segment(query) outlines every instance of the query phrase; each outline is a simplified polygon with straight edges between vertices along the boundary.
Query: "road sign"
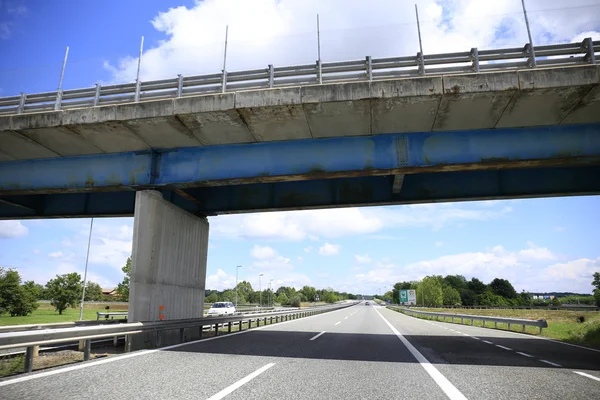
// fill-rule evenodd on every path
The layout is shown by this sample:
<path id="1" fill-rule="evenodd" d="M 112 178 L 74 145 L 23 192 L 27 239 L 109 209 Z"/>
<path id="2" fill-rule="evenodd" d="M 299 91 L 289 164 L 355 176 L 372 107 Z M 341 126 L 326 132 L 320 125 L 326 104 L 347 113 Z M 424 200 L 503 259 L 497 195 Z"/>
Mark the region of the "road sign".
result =
<path id="1" fill-rule="evenodd" d="M 400 290 L 400 301 L 401 303 L 408 302 L 409 300 L 408 294 L 408 290 Z"/>
<path id="2" fill-rule="evenodd" d="M 407 301 L 412 304 L 416 304 L 416 290 L 408 290 L 407 293 L 408 291 L 407 297 L 408 295 L 408 299 Z"/>

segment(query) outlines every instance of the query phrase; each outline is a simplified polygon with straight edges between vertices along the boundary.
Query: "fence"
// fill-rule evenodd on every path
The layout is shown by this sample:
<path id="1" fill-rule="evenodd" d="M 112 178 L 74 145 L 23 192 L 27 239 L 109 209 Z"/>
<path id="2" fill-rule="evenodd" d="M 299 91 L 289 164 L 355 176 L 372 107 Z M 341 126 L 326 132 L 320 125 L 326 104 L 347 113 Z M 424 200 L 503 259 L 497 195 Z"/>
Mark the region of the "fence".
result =
<path id="1" fill-rule="evenodd" d="M 511 318 L 505 318 L 464 314 L 458 314 L 442 313 L 419 311 L 405 308 L 395 307 L 389 307 L 399 311 L 408 315 L 415 316 L 426 317 L 443 318 L 443 319 L 450 318 L 453 323 L 455 319 L 460 319 L 461 324 L 463 324 L 465 320 L 470 321 L 473 326 L 475 321 L 479 321 L 483 323 L 483 328 L 487 327 L 486 322 L 494 322 L 494 328 L 498 329 L 497 323 L 503 323 L 508 325 L 508 329 L 510 330 L 512 325 L 521 325 L 524 333 L 526 326 L 538 327 L 541 335 L 542 329 L 548 327 L 547 321 L 543 319 L 538 320 L 534 320 Z"/>
<path id="2" fill-rule="evenodd" d="M 539 67 L 551 67 L 573 65 L 596 64 L 596 57 L 600 55 L 600 42 L 588 38 L 578 43 L 537 46 L 534 54 L 529 43 L 521 48 L 510 48 L 490 50 L 479 50 L 475 48 L 465 52 L 411 56 L 373 59 L 369 55 L 363 60 L 321 63 L 279 67 L 271 65 L 267 68 L 232 72 L 224 71 L 220 73 L 185 77 L 181 75 L 171 79 L 103 86 L 98 85 L 88 88 L 30 94 L 0 98 L 0 115 L 17 114 L 79 108 L 168 99 L 214 93 L 236 92 L 242 90 L 263 89 L 340 82 L 367 81 L 392 78 L 415 77 L 429 75 L 473 73 L 498 70 L 508 70 Z"/>
<path id="3" fill-rule="evenodd" d="M 289 312 L 283 311 L 268 313 L 237 316 L 204 318 L 184 320 L 170 320 L 154 322 L 143 322 L 95 325 L 91 326 L 48 329 L 32 329 L 24 331 L 0 333 L 0 349 L 26 348 L 24 372 L 31 372 L 33 368 L 33 358 L 35 346 L 77 341 L 84 341 L 84 361 L 90 360 L 91 343 L 93 339 L 107 338 L 126 335 L 127 337 L 141 333 L 160 333 L 166 331 L 178 330 L 180 337 L 179 343 L 185 342 L 184 329 L 199 328 L 201 335 L 205 327 L 214 327 L 215 335 L 219 335 L 219 327 L 226 328 L 229 333 L 236 322 L 241 332 L 244 323 L 251 329 L 253 321 L 258 328 L 262 320 L 266 324 L 268 318 L 273 323 L 295 319 L 348 307 L 357 303 L 348 303 L 339 305 L 316 307 L 305 310 L 300 310 Z M 128 345 L 125 350 L 130 350 Z"/>

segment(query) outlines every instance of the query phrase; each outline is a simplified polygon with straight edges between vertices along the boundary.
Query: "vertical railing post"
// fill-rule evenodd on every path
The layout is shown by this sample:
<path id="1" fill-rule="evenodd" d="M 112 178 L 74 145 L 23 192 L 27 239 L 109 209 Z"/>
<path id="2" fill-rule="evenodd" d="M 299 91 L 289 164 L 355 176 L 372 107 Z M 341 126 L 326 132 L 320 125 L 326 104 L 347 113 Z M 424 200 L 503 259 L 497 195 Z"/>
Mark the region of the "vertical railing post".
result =
<path id="1" fill-rule="evenodd" d="M 134 100 L 139 103 L 140 97 L 141 86 L 140 75 L 141 61 L 143 52 L 143 48 L 144 38 L 142 35 L 139 53 L 137 70 L 136 81 L 135 96 Z"/>
<path id="2" fill-rule="evenodd" d="M 226 31 L 224 49 L 223 67 L 222 72 L 222 93 L 226 92 L 227 79 L 226 64 L 227 55 L 228 37 L 228 24 L 226 27 Z"/>
<path id="3" fill-rule="evenodd" d="M 269 82 L 269 88 L 273 88 L 274 86 L 274 67 L 273 65 L 269 65 L 268 67 L 269 75 L 269 79 L 268 84 Z"/>
<path id="4" fill-rule="evenodd" d="M 91 349 L 91 339 L 85 339 L 84 344 L 84 355 L 83 360 L 85 361 L 89 361 L 90 357 Z"/>
<path id="5" fill-rule="evenodd" d="M 57 111 L 61 109 L 62 95 L 62 87 L 64 76 L 67 61 L 68 57 L 69 47 L 67 46 L 60 75 L 58 88 L 57 91 L 57 95 L 55 103 L 55 110 Z"/>
<path id="6" fill-rule="evenodd" d="M 369 81 L 372 81 L 373 76 L 372 73 L 372 60 L 371 56 L 367 56 L 366 58 L 367 70 L 367 77 Z"/>
<path id="7" fill-rule="evenodd" d="M 177 98 L 182 97 L 183 85 L 183 76 L 182 74 L 178 74 L 178 79 L 177 94 Z"/>
<path id="8" fill-rule="evenodd" d="M 101 90 L 101 85 L 97 83 L 95 86 L 96 86 L 94 100 L 94 107 L 98 106 L 100 98 Z"/>
<path id="9" fill-rule="evenodd" d="M 417 24 L 418 31 L 419 45 L 420 50 L 417 54 L 417 59 L 419 75 L 425 75 L 425 69 L 423 51 L 421 33 L 420 29 L 420 25 L 417 5 L 415 3 L 415 8 Z"/>
<path id="10" fill-rule="evenodd" d="M 472 71 L 479 73 L 480 71 L 479 58 L 478 49 L 476 48 L 472 48 L 470 54 L 472 62 Z"/>
<path id="11" fill-rule="evenodd" d="M 316 64 L 317 70 L 317 80 L 319 84 L 322 84 L 322 65 L 321 60 L 317 60 Z"/>
<path id="12" fill-rule="evenodd" d="M 24 111 L 25 104 L 27 97 L 27 95 L 23 92 L 21 92 L 20 100 L 19 101 L 19 105 L 17 111 L 18 114 L 22 114 Z"/>
<path id="13" fill-rule="evenodd" d="M 24 371 L 26 373 L 32 372 L 33 368 L 33 359 L 34 347 L 30 346 L 26 348 L 25 360 Z"/>
<path id="14" fill-rule="evenodd" d="M 595 64 L 596 62 L 595 58 L 595 54 L 593 42 L 591 37 L 584 39 L 582 43 L 583 50 L 587 51 L 585 57 L 584 55 L 584 60 L 591 64 Z"/>
<path id="15" fill-rule="evenodd" d="M 525 4 L 525 0 L 521 0 L 524 16 L 525 21 L 529 40 L 528 47 L 529 45 L 528 52 L 530 60 L 529 65 L 530 63 L 530 67 L 536 67 L 536 59 L 534 47 L 529 23 L 526 9 Z"/>

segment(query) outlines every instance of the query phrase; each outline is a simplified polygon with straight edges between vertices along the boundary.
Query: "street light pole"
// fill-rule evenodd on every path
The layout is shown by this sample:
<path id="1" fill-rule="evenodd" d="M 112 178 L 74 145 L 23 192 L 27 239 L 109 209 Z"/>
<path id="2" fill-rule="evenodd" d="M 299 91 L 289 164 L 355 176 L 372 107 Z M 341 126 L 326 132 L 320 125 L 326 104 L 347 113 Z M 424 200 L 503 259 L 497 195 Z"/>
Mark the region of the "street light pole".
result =
<path id="1" fill-rule="evenodd" d="M 241 266 L 237 266 L 236 269 L 236 278 L 235 295 L 235 305 L 237 309 L 238 303 L 238 295 L 237 291 L 238 281 L 238 274 L 239 268 L 243 267 Z"/>
<path id="2" fill-rule="evenodd" d="M 84 275 L 84 280 L 83 285 L 82 296 L 80 306 L 80 320 L 83 320 L 83 309 L 86 289 L 87 279 L 87 275 L 89 256 L 91 241 L 92 231 L 94 218 L 91 219 L 88 241 L 88 243 L 86 259 Z"/>
<path id="3" fill-rule="evenodd" d="M 259 307 L 262 307 L 262 295 L 261 282 L 261 278 L 264 274 L 261 273 L 259 276 Z"/>

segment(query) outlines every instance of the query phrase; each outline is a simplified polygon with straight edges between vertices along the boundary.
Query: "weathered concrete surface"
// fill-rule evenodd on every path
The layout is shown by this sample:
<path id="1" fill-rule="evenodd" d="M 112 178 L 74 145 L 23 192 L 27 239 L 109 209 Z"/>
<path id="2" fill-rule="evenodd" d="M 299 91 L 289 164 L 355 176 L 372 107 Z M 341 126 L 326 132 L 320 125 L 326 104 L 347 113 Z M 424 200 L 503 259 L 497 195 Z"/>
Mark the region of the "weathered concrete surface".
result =
<path id="1" fill-rule="evenodd" d="M 600 122 L 600 66 L 588 65 L 528 70 L 368 81 L 244 91 L 102 107 L 0 117 L 0 161 L 146 150 L 150 148 L 173 148 L 362 135 L 538 126 Z"/>
<path id="2" fill-rule="evenodd" d="M 131 322 L 202 318 L 206 274 L 209 228 L 209 224 L 206 218 L 197 217 L 164 200 L 160 192 L 152 191 L 140 191 L 136 193 L 133 241 L 131 285 L 128 320 Z M 133 349 L 169 344 L 178 341 L 180 332 L 164 332 L 159 339 L 160 343 L 156 343 L 157 335 L 153 334 L 134 335 L 132 345 Z"/>

